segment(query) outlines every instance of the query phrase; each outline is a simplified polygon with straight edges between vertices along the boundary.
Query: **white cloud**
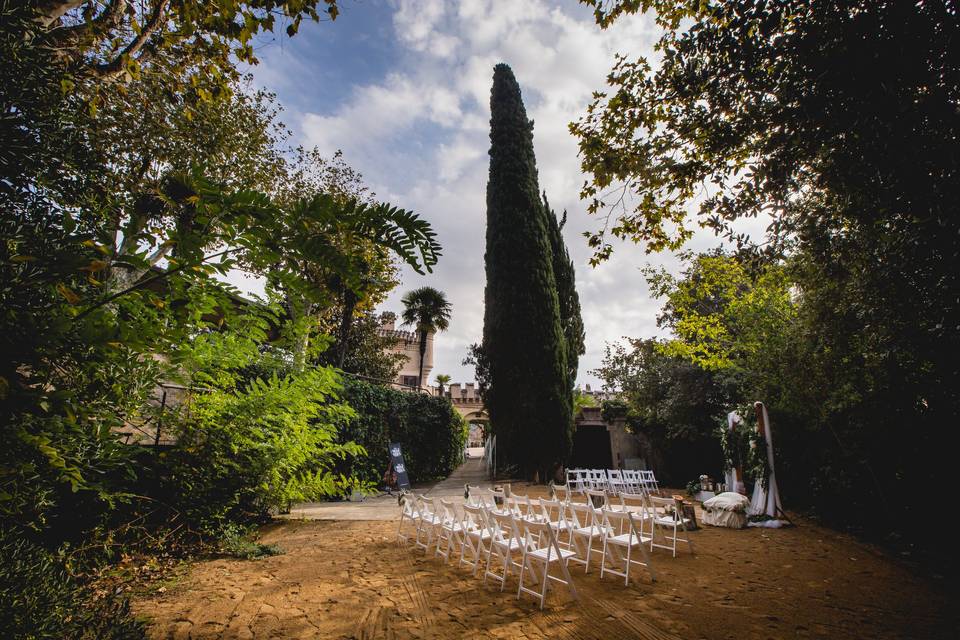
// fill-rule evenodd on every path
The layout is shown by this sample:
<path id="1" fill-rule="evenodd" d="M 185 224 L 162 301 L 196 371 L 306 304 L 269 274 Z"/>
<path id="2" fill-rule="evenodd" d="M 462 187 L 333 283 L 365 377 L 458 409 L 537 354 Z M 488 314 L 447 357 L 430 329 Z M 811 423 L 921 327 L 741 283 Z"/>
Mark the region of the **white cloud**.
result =
<path id="1" fill-rule="evenodd" d="M 595 26 L 589 9 L 569 1 L 559 5 L 538 0 L 449 0 L 393 0 L 393 26 L 399 54 L 393 69 L 379 82 L 356 87 L 348 99 L 331 113 L 306 113 L 299 124 L 306 142 L 328 153 L 342 149 L 348 162 L 360 170 L 379 196 L 423 215 L 433 224 L 445 249 L 435 273 L 423 278 L 405 269 L 403 286 L 389 298 L 386 306 L 399 311 L 402 292 L 426 283 L 446 291 L 455 311 L 450 330 L 435 342 L 435 373 L 450 373 L 455 380 L 472 379 L 472 371 L 460 365 L 469 343 L 479 341 L 482 331 L 484 283 L 483 265 L 490 87 L 494 63 L 510 63 L 521 86 L 529 116 L 535 121 L 534 135 L 541 183 L 557 211 L 570 211 L 565 236 L 575 262 L 587 334 L 587 353 L 581 360 L 580 380 L 597 382 L 588 372 L 600 364 L 605 342 L 626 336 L 657 336 L 656 316 L 660 303 L 651 299 L 639 268 L 648 261 L 677 268 L 673 256 L 646 256 L 640 246 L 620 245 L 609 262 L 595 269 L 586 265 L 591 252 L 580 234 L 599 227 L 600 221 L 587 215 L 578 194 L 585 177 L 580 173 L 576 142 L 568 132 L 568 123 L 582 115 L 593 91 L 602 88 L 616 52 L 651 55 L 657 32 L 652 20 L 643 16 L 625 19 L 607 31 Z M 712 238 L 703 238 L 703 244 L 717 244 Z"/>

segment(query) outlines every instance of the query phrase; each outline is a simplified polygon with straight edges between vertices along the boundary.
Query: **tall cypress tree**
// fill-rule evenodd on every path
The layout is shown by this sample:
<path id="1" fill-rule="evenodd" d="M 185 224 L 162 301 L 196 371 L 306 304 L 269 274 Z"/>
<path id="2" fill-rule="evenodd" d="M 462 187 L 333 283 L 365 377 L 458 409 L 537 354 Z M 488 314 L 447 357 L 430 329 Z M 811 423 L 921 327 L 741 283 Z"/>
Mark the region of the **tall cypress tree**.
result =
<path id="1" fill-rule="evenodd" d="M 567 214 L 565 210 L 562 218 L 559 222 L 544 193 L 543 201 L 552 253 L 554 274 L 557 288 L 561 329 L 565 339 L 567 362 L 567 387 L 570 397 L 571 405 L 578 371 L 579 357 L 585 353 L 585 332 L 581 314 L 581 308 L 576 286 L 574 266 L 561 232 L 567 220 Z"/>
<path id="2" fill-rule="evenodd" d="M 491 142 L 487 202 L 485 315 L 482 351 L 489 371 L 484 398 L 493 432 L 497 435 L 498 459 L 518 466 L 522 473 L 540 472 L 542 477 L 567 456 L 571 442 L 571 404 L 567 387 L 568 375 L 565 342 L 561 324 L 548 221 L 540 198 L 533 142 L 533 124 L 527 117 L 518 84 L 509 66 L 500 63 L 495 67 L 491 97 Z"/>

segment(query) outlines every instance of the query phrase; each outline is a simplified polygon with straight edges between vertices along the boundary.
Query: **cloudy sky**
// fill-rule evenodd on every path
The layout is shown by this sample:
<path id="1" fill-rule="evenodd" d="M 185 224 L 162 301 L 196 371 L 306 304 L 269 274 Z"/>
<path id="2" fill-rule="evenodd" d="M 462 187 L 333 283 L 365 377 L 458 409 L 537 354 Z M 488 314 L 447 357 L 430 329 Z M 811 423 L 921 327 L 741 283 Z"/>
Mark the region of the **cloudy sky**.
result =
<path id="1" fill-rule="evenodd" d="M 382 309 L 400 312 L 400 296 L 408 290 L 426 284 L 445 291 L 453 306 L 452 327 L 435 341 L 435 373 L 447 373 L 456 381 L 473 381 L 473 369 L 460 364 L 470 343 L 479 341 L 482 331 L 484 278 L 485 193 L 488 165 L 489 96 L 494 64 L 508 62 L 519 81 L 529 116 L 535 121 L 534 136 L 541 185 L 556 209 L 570 212 L 564 234 L 574 260 L 587 335 L 586 354 L 581 360 L 579 382 L 598 384 L 591 371 L 600 364 L 605 343 L 625 337 L 658 335 L 655 318 L 659 303 L 651 298 L 639 269 L 649 262 L 676 269 L 676 259 L 666 255 L 646 256 L 642 246 L 617 244 L 613 259 L 594 269 L 587 264 L 590 253 L 581 234 L 601 222 L 588 214 L 577 196 L 585 177 L 580 173 L 576 143 L 566 127 L 583 113 L 593 91 L 602 88 L 616 52 L 650 55 L 657 33 L 650 17 L 629 17 L 605 32 L 594 24 L 590 10 L 571 0 L 341 0 L 342 15 L 334 22 L 304 24 L 297 36 L 263 43 L 258 52 L 262 62 L 252 70 L 257 83 L 277 93 L 297 141 L 331 155 L 339 149 L 381 199 L 418 213 L 431 222 L 443 246 L 443 255 L 433 274 L 424 277 L 405 270 L 402 284 Z M 693 246 L 716 245 L 714 237 L 702 235 Z"/>

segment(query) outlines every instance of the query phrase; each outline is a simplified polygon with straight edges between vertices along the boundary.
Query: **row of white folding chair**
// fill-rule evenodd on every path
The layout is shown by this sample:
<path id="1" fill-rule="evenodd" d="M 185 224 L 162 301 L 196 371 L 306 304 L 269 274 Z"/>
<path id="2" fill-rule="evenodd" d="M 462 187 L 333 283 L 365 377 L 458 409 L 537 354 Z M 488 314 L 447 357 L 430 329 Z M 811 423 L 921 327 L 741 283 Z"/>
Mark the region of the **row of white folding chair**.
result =
<path id="1" fill-rule="evenodd" d="M 556 532 L 549 522 L 531 517 L 521 517 L 513 513 L 487 512 L 488 525 L 491 535 L 484 580 L 491 578 L 501 583 L 501 591 L 511 570 L 519 568 L 517 599 L 524 592 L 539 598 L 541 610 L 552 581 L 566 586 L 574 601 L 579 598 L 568 569 L 568 562 L 575 552 L 561 547 L 558 542 Z M 560 576 L 550 574 L 551 565 L 559 566 Z M 500 573 L 492 562 L 496 555 Z M 521 554 L 519 564 L 514 558 L 517 551 Z"/>
<path id="2" fill-rule="evenodd" d="M 631 472 L 632 476 L 632 482 L 643 490 L 639 492 L 660 496 L 659 485 L 652 470 L 635 470 Z"/>
<path id="3" fill-rule="evenodd" d="M 641 493 L 659 495 L 659 485 L 652 470 L 628 470 L 608 470 L 610 490 L 617 494 L 621 492 L 634 493 L 632 494 Z"/>
<path id="4" fill-rule="evenodd" d="M 600 491 L 586 490 L 585 495 L 589 503 L 597 514 L 603 507 L 616 511 L 631 511 L 638 514 L 643 531 L 649 531 L 646 535 L 649 539 L 651 551 L 656 547 L 672 550 L 672 556 L 676 557 L 677 543 L 682 542 L 687 545 L 691 553 L 693 553 L 693 544 L 688 535 L 692 521 L 684 516 L 673 498 L 664 498 L 643 493 L 629 493 L 623 492 L 618 495 L 619 505 L 613 502 L 611 493 Z"/>
<path id="5" fill-rule="evenodd" d="M 485 557 L 485 570 L 484 583 L 489 576 L 501 582 L 501 591 L 512 568 L 520 570 L 517 598 L 524 592 L 538 596 L 542 607 L 551 581 L 567 585 L 574 599 L 578 597 L 567 569 L 567 561 L 575 552 L 560 548 L 556 533 L 556 522 L 550 523 L 548 510 L 535 513 L 536 508 L 545 508 L 540 500 L 535 504 L 528 499 L 513 500 L 514 508 L 528 507 L 530 515 L 522 517 L 513 509 L 489 509 L 486 505 L 465 503 L 459 513 L 453 504 L 445 500 L 412 495 L 409 500 L 404 501 L 398 533 L 399 539 L 405 541 L 407 537 L 403 532 L 404 520 L 417 524 L 416 545 L 428 552 L 433 545 L 435 555 L 449 560 L 456 545 L 460 550 L 459 566 L 468 565 L 476 573 Z M 562 576 L 549 575 L 551 564 L 559 564 Z M 495 572 L 494 555 L 500 565 L 500 573 Z M 552 505 L 547 501 L 547 508 L 561 509 L 559 503 Z M 518 551 L 521 557 L 518 563 L 514 556 Z M 539 591 L 530 588 L 530 584 L 539 586 Z"/>
<path id="6" fill-rule="evenodd" d="M 618 509 L 608 500 L 608 492 L 585 489 L 588 502 L 582 503 L 539 500 L 540 514 L 529 511 L 527 518 L 537 520 L 550 527 L 558 544 L 569 552 L 568 561 L 583 564 L 587 573 L 594 553 L 601 553 L 601 579 L 605 572 L 623 576 L 628 585 L 630 568 L 635 565 L 646 566 L 653 581 L 655 577 L 646 546 L 654 541 L 654 529 L 653 516 L 648 510 L 641 514 L 629 511 L 624 508 Z M 487 577 L 502 580 L 510 565 L 502 554 L 497 556 L 501 561 L 501 574 L 489 573 Z M 512 496 L 518 504 L 531 503 L 524 496 Z M 495 544 L 495 550 L 504 554 L 510 550 L 502 544 Z M 642 535 L 643 522 L 649 522 L 650 534 Z M 492 515 L 502 520 L 505 515 L 501 512 Z M 598 541 L 602 548 L 595 548 Z M 638 553 L 641 559 L 635 559 Z"/>
<path id="7" fill-rule="evenodd" d="M 586 489 L 587 502 L 567 502 L 563 507 L 567 515 L 567 529 L 569 533 L 570 545 L 577 554 L 570 560 L 583 564 L 588 573 L 593 553 L 601 552 L 601 579 L 606 572 L 625 577 L 625 584 L 629 584 L 630 567 L 642 564 L 648 571 L 653 582 L 655 575 L 646 546 L 652 539 L 653 533 L 643 536 L 643 523 L 647 518 L 647 511 L 636 512 L 624 509 L 614 509 L 607 492 Z M 594 546 L 597 539 L 601 544 L 601 550 Z M 636 554 L 640 555 L 640 560 L 636 560 Z M 645 508 L 641 502 L 641 510 Z"/>
<path id="8" fill-rule="evenodd" d="M 544 500 L 534 501 L 517 495 L 507 509 L 490 509 L 485 505 L 466 505 L 457 519 L 452 505 L 441 500 L 422 498 L 421 524 L 416 540 L 418 545 L 428 551 L 433 541 L 436 555 L 448 559 L 455 544 L 460 547 L 460 565 L 469 565 L 475 573 L 486 555 L 485 581 L 489 576 L 500 582 L 502 589 L 511 567 L 523 569 L 523 565 L 512 558 L 514 552 L 520 549 L 520 538 L 505 525 L 508 519 L 543 525 L 551 529 L 553 539 L 566 557 L 562 560 L 583 564 L 588 573 L 593 554 L 601 553 L 601 578 L 606 573 L 623 576 L 627 585 L 631 566 L 646 566 L 653 581 L 655 576 L 646 547 L 670 549 L 676 555 L 677 542 L 686 542 L 693 553 L 692 541 L 679 535 L 679 530 L 686 532 L 689 521 L 669 513 L 674 501 L 640 494 L 620 494 L 620 505 L 615 504 L 607 492 L 588 490 L 586 503 Z M 495 571 L 494 556 L 500 566 L 500 574 Z M 521 505 L 527 505 L 527 512 L 521 517 Z M 602 543 L 600 550 L 594 545 L 598 540 Z M 406 511 L 401 516 L 401 528 Z"/>
<path id="9" fill-rule="evenodd" d="M 573 491 L 581 493 L 585 490 L 590 489 L 607 488 L 606 474 L 603 470 L 587 469 L 569 469 L 567 472 L 567 485 Z"/>
<path id="10" fill-rule="evenodd" d="M 405 522 L 416 529 L 412 535 L 414 546 L 429 551 L 432 545 L 436 555 L 448 556 L 448 551 L 455 528 L 453 518 L 449 515 L 447 507 L 440 498 L 429 498 L 419 494 L 404 494 L 401 498 L 401 514 L 397 533 L 399 541 L 408 541 L 408 535 L 403 528 Z M 441 550 L 442 543 L 446 543 L 447 550 Z"/>
<path id="11" fill-rule="evenodd" d="M 586 490 L 606 490 L 618 495 L 620 492 L 637 493 L 651 493 L 659 495 L 659 487 L 653 472 L 649 470 L 591 469 L 569 469 L 567 473 L 566 491 L 571 492 L 582 493 Z"/>

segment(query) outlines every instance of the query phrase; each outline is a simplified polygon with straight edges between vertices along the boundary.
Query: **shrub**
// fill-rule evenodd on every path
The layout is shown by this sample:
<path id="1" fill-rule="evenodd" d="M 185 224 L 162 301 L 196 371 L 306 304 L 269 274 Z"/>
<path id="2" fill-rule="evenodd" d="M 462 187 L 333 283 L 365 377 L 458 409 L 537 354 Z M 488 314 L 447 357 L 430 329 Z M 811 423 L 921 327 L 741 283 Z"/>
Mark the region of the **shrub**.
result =
<path id="1" fill-rule="evenodd" d="M 144 638 L 144 625 L 130 614 L 128 601 L 112 593 L 94 595 L 90 590 L 79 585 L 66 569 L 62 559 L 20 536 L 0 529 L 0 627 L 4 632 L 4 638 L 28 640 L 68 638 L 72 640 L 131 640 Z"/>
<path id="2" fill-rule="evenodd" d="M 167 454 L 169 493 L 181 502 L 178 507 L 191 525 L 218 534 L 228 522 L 246 522 L 267 516 L 270 510 L 282 509 L 294 502 L 349 492 L 359 484 L 334 472 L 334 468 L 348 457 L 363 455 L 363 449 L 346 438 L 338 438 L 336 426 L 354 417 L 350 407 L 336 399 L 340 386 L 338 375 L 331 368 L 315 367 L 287 377 L 272 376 L 268 379 L 255 379 L 239 390 L 217 390 L 196 397 L 186 409 L 177 429 L 178 446 Z"/>
<path id="3" fill-rule="evenodd" d="M 462 462 L 468 431 L 466 423 L 447 398 L 400 391 L 350 378 L 345 381 L 344 399 L 354 410 L 357 415 L 340 430 L 340 442 L 353 441 L 363 446 L 368 455 L 361 459 L 354 459 L 350 474 L 372 483 L 379 483 L 389 462 L 388 446 L 390 442 L 400 442 L 411 482 L 423 482 L 446 477 Z"/>

